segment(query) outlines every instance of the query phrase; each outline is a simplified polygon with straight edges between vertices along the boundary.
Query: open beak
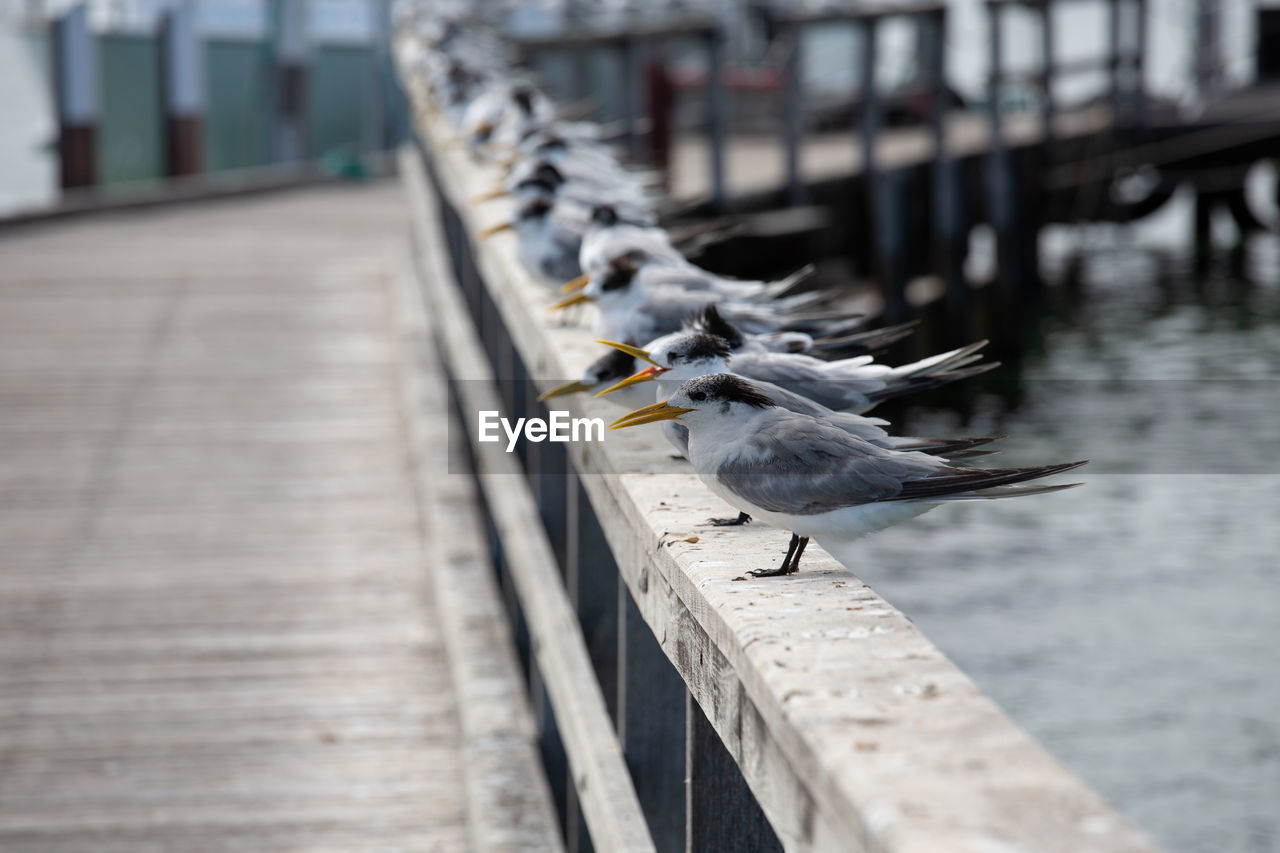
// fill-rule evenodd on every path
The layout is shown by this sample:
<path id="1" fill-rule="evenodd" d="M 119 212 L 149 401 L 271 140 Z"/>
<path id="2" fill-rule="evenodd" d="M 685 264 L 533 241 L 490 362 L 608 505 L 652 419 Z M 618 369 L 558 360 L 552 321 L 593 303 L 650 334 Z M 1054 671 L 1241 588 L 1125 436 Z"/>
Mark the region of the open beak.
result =
<path id="1" fill-rule="evenodd" d="M 576 292 L 586 287 L 590 281 L 590 275 L 583 274 L 567 282 L 560 287 L 560 292 L 566 294 Z"/>
<path id="2" fill-rule="evenodd" d="M 505 189 L 500 186 L 493 189 L 475 196 L 470 199 L 470 204 L 477 204 L 505 197 L 507 193 Z"/>
<path id="3" fill-rule="evenodd" d="M 514 229 L 514 224 L 510 222 L 503 222 L 488 227 L 480 231 L 477 235 L 477 240 L 484 240 L 503 231 Z"/>
<path id="4" fill-rule="evenodd" d="M 665 401 L 641 408 L 621 417 L 610 425 L 611 430 L 660 421 L 677 419 L 683 414 L 693 409 L 671 406 Z"/>
<path id="5" fill-rule="evenodd" d="M 611 347 L 648 363 L 657 367 L 664 367 L 653 360 L 648 352 L 632 345 L 606 340 L 596 340 L 597 343 Z"/>
<path id="6" fill-rule="evenodd" d="M 594 297 L 581 293 L 577 293 L 560 300 L 548 307 L 548 311 L 558 311 L 579 304 L 593 302 L 595 301 Z"/>
<path id="7" fill-rule="evenodd" d="M 655 379 L 668 369 L 657 365 L 653 365 L 638 372 L 597 393 L 597 397 L 605 395 L 620 389 Z"/>
<path id="8" fill-rule="evenodd" d="M 576 381 L 563 384 L 550 389 L 542 393 L 537 399 L 540 402 L 555 398 L 589 391 L 593 386 L 587 384 L 580 381 Z"/>

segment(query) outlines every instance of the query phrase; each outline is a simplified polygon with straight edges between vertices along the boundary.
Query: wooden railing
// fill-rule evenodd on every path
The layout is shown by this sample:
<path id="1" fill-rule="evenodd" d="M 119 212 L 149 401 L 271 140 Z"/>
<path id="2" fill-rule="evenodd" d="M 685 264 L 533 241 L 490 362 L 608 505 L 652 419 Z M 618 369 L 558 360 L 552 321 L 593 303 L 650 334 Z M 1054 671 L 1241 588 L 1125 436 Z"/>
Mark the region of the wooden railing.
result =
<path id="1" fill-rule="evenodd" d="M 579 374 L 600 352 L 585 329 L 553 320 L 545 312 L 555 295 L 523 271 L 507 234 L 478 244 L 473 235 L 511 212 L 501 204 L 476 208 L 467 200 L 492 186 L 498 175 L 446 141 L 452 131 L 429 117 L 414 80 L 405 83 L 419 115 L 419 148 L 401 158 L 414 206 L 414 231 L 428 312 L 433 315 L 458 414 L 471 442 L 493 536 L 494 560 L 521 645 L 551 789 L 559 805 L 568 849 L 929 851 L 1151 851 L 1154 846 L 1018 727 L 899 612 L 814 545 L 801 574 L 788 580 L 738 580 L 745 570 L 774 564 L 787 536 L 763 526 L 724 530 L 707 527 L 704 518 L 729 513 L 670 452 L 655 429 L 610 433 L 605 443 L 521 443 L 518 454 L 475 441 L 478 409 L 498 409 L 507 417 L 547 416 L 535 394 Z M 561 398 L 571 415 L 611 418 L 618 413 L 601 400 Z"/>

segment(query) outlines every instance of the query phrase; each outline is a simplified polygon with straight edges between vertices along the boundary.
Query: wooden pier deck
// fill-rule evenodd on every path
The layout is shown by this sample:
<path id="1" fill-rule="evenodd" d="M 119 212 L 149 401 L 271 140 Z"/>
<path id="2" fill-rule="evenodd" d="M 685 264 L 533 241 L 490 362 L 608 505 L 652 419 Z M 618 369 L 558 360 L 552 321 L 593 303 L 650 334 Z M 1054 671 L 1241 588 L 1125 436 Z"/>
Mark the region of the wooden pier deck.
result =
<path id="1" fill-rule="evenodd" d="M 5 851 L 259 851 L 468 850 L 467 722 L 461 720 L 430 575 L 437 545 L 424 533 L 403 401 L 393 284 L 408 262 L 406 207 L 397 183 L 332 187 L 79 220 L 0 233 L 0 847 Z M 516 737 L 502 760 L 517 782 L 531 752 Z"/>

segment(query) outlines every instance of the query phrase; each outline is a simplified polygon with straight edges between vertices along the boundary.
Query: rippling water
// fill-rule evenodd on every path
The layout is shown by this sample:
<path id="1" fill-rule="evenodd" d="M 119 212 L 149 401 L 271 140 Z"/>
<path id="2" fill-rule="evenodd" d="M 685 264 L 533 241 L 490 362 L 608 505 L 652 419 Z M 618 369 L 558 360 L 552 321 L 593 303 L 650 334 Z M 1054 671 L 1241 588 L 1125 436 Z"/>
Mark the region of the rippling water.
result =
<path id="1" fill-rule="evenodd" d="M 1028 358 L 1016 376 L 1015 401 L 980 395 L 967 418 L 942 410 L 908 409 L 903 425 L 912 432 L 1009 433 L 999 461 L 1013 465 L 1092 457 L 1081 489 L 1038 498 L 947 507 L 866 540 L 859 574 L 905 612 L 1012 715 L 1065 763 L 1175 853 L 1261 853 L 1280 850 L 1280 245 L 1273 236 L 1257 241 L 1250 256 L 1251 285 L 1222 275 L 1197 280 L 1162 254 L 1135 250 L 1123 236 L 1101 241 L 1086 251 L 1076 298 L 1063 286 L 1051 289 L 1041 352 Z"/>

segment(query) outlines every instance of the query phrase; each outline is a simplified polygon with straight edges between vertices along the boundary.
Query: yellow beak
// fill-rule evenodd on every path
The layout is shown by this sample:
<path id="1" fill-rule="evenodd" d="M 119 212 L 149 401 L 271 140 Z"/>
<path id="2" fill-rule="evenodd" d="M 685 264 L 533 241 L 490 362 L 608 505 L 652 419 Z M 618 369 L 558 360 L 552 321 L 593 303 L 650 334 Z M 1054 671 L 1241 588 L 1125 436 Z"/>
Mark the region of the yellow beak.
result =
<path id="1" fill-rule="evenodd" d="M 548 307 L 548 311 L 558 311 L 572 306 L 578 304 L 586 303 L 595 301 L 594 297 L 589 296 L 581 293 L 577 293 L 560 300 Z"/>
<path id="2" fill-rule="evenodd" d="M 586 287 L 590 281 L 590 275 L 583 274 L 567 282 L 560 288 L 560 292 L 566 294 L 576 292 Z"/>
<path id="3" fill-rule="evenodd" d="M 651 380 L 656 379 L 661 373 L 666 372 L 667 368 L 655 365 L 653 365 L 638 372 L 597 393 L 597 397 L 605 395 L 617 390 Z"/>
<path id="4" fill-rule="evenodd" d="M 470 199 L 470 203 L 475 204 L 479 204 L 488 201 L 505 197 L 507 193 L 505 189 L 500 186 L 493 189 L 475 196 Z"/>
<path id="5" fill-rule="evenodd" d="M 542 393 L 537 399 L 540 403 L 550 399 L 562 396 L 586 392 L 590 390 L 592 386 L 580 381 L 576 381 L 563 384 L 550 389 Z"/>
<path id="6" fill-rule="evenodd" d="M 503 222 L 498 224 L 488 227 L 480 231 L 477 235 L 477 239 L 484 240 L 494 235 L 504 231 L 514 229 L 514 224 L 510 222 Z"/>
<path id="7" fill-rule="evenodd" d="M 677 419 L 683 414 L 693 409 L 671 406 L 665 401 L 641 408 L 621 417 L 610 425 L 611 430 L 624 428 L 637 425 L 665 420 L 672 420 Z"/>
<path id="8" fill-rule="evenodd" d="M 657 367 L 664 367 L 652 359 L 648 352 L 632 345 L 606 340 L 597 340 L 596 343 L 608 346 L 623 352 Z"/>

